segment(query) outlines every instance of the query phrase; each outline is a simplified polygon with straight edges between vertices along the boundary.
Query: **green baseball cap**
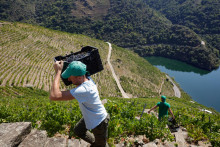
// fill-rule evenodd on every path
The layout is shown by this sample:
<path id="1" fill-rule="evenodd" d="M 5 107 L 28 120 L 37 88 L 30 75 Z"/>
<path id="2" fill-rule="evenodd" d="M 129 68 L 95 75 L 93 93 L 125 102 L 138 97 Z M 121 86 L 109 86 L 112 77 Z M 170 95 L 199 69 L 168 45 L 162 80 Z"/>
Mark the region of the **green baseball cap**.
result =
<path id="1" fill-rule="evenodd" d="M 166 100 L 166 96 L 162 95 L 161 98 L 165 100 Z"/>
<path id="2" fill-rule="evenodd" d="M 74 61 L 70 63 L 67 68 L 62 74 L 62 76 L 61 74 L 62 78 L 66 79 L 70 77 L 71 76 L 82 76 L 86 74 L 87 73 L 86 69 L 86 65 L 80 61 Z"/>

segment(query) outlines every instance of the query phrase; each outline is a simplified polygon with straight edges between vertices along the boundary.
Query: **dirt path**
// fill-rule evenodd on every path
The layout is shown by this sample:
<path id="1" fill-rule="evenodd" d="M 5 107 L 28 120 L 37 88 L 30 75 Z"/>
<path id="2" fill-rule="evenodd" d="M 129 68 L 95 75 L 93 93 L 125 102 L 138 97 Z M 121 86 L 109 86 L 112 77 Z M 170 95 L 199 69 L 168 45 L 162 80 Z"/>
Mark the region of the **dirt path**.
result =
<path id="1" fill-rule="evenodd" d="M 160 86 L 160 88 L 158 92 L 159 95 L 161 95 L 162 88 L 164 84 L 164 78 Z"/>
<path id="2" fill-rule="evenodd" d="M 167 74 L 166 77 L 170 80 L 173 85 L 173 89 L 175 93 L 175 96 L 179 98 L 181 97 L 181 93 L 179 89 L 173 81 Z"/>
<path id="3" fill-rule="evenodd" d="M 112 66 L 110 61 L 111 53 L 112 48 L 111 43 L 107 42 L 109 45 L 109 51 L 107 59 L 107 61 L 110 67 L 113 77 L 115 80 L 119 89 L 122 94 L 122 97 L 125 98 L 129 98 L 129 97 L 124 91 L 121 85 L 119 80 L 118 79 Z"/>

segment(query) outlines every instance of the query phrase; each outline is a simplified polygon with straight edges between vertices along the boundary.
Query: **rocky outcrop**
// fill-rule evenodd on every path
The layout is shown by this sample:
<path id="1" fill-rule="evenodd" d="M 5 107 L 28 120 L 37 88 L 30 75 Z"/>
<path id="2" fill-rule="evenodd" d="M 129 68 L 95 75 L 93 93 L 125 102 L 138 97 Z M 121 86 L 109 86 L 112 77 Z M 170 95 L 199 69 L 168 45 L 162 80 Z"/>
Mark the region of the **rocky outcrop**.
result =
<path id="1" fill-rule="evenodd" d="M 161 140 L 157 139 L 151 142 L 150 142 L 148 138 L 147 138 L 143 135 L 135 136 L 137 137 L 132 136 L 128 137 L 117 144 L 116 143 L 116 147 L 124 147 L 128 144 L 130 143 L 134 145 L 136 147 L 136 146 L 139 147 L 178 147 L 211 147 L 213 146 L 209 143 L 206 143 L 202 141 L 200 141 L 197 145 L 193 144 L 189 144 L 186 140 L 188 139 L 188 134 L 186 130 L 187 129 L 180 127 L 182 128 L 177 129 L 175 132 L 171 133 L 174 137 L 174 141 L 172 142 L 166 141 L 162 142 Z"/>
<path id="2" fill-rule="evenodd" d="M 38 147 L 38 146 L 40 147 L 45 145 L 47 140 L 47 133 L 46 131 L 42 131 L 34 129 L 35 130 L 32 130 L 30 134 L 20 143 L 19 147 Z"/>
<path id="3" fill-rule="evenodd" d="M 31 123 L 29 122 L 18 122 L 14 123 L 4 123 L 0 124 L 0 146 L 3 147 L 84 147 L 88 145 L 88 143 L 82 140 L 75 139 L 71 139 L 59 137 L 53 137 L 49 138 L 46 131 L 31 129 Z"/>
<path id="4" fill-rule="evenodd" d="M 31 123 L 29 122 L 20 122 L 16 123 L 2 123 L 0 126 L 0 143 L 1 147 L 13 147 L 18 146 L 31 131 Z"/>
<path id="5" fill-rule="evenodd" d="M 46 131 L 34 129 L 31 129 L 31 123 L 29 122 L 18 122 L 14 123 L 4 123 L 0 124 L 0 146 L 3 147 L 86 147 L 91 145 L 83 140 L 75 139 L 67 139 L 69 138 L 64 136 L 62 137 L 48 137 Z M 131 142 L 133 146 L 144 147 L 177 147 L 175 146 L 182 147 L 191 147 L 195 146 L 200 147 L 210 147 L 211 145 L 210 143 L 206 144 L 201 141 L 197 144 L 199 145 L 188 144 L 187 141 L 188 135 L 187 131 L 183 128 L 179 128 L 176 132 L 171 133 L 175 136 L 175 141 L 171 142 L 166 141 L 162 142 L 161 140 L 157 139 L 152 142 L 151 143 L 147 137 L 143 135 L 136 136 L 132 136 L 128 137 L 117 144 L 114 145 L 117 147 L 123 147 L 129 144 Z"/>
<path id="6" fill-rule="evenodd" d="M 179 131 L 174 133 L 173 134 L 175 138 L 175 140 L 178 145 L 178 147 L 185 147 L 186 145 L 186 143 L 185 138 L 186 140 L 188 135 L 185 135 L 180 128 Z"/>

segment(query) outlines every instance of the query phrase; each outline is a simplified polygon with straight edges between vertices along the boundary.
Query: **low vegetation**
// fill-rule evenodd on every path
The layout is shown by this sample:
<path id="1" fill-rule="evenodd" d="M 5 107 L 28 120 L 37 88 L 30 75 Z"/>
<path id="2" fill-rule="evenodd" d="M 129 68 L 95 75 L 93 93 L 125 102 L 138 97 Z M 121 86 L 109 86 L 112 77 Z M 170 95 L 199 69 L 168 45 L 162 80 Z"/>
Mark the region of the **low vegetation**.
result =
<path id="1" fill-rule="evenodd" d="M 111 117 L 109 125 L 109 144 L 114 144 L 131 135 L 146 135 L 150 141 L 156 139 L 172 141 L 174 139 L 166 125 L 168 120 L 159 122 L 155 115 L 142 114 L 143 107 L 150 108 L 160 101 L 159 94 L 167 95 L 178 124 L 186 128 L 189 134 L 188 142 L 197 144 L 199 140 L 209 140 L 213 146 L 220 146 L 220 114 L 213 109 L 204 106 L 192 101 L 188 94 L 181 90 L 181 98 L 174 97 L 172 85 L 166 76 L 140 56 L 155 55 L 178 59 L 208 70 L 216 69 L 219 65 L 219 36 L 218 19 L 219 13 L 216 0 L 197 0 L 192 2 L 188 0 L 174 1 L 168 1 L 160 0 L 156 2 L 151 0 L 146 1 L 140 0 L 135 1 L 129 0 L 106 0 L 102 1 L 96 0 L 72 1 L 68 0 L 50 1 L 37 0 L 31 1 L 11 1 L 1 0 L 0 14 L 1 20 L 26 22 L 39 25 L 60 31 L 55 31 L 41 27 L 22 23 L 0 22 L 0 56 L 1 60 L 0 67 L 0 123 L 26 121 L 32 122 L 33 128 L 46 130 L 49 136 L 53 136 L 57 133 L 65 134 L 71 137 L 76 137 L 71 129 L 79 120 L 82 116 L 77 101 L 57 102 L 50 101 L 48 93 L 54 78 L 53 57 L 79 51 L 84 46 L 93 46 L 98 48 L 104 66 L 104 70 L 92 76 L 98 87 L 101 98 L 109 101 L 104 105 Z M 111 58 L 111 62 L 125 92 L 133 98 L 129 99 L 116 98 L 121 95 L 107 63 L 108 43 L 90 37 L 111 41 L 113 49 Z M 60 89 L 69 89 L 73 86 L 66 87 L 62 82 Z M 204 108 L 213 113 L 205 113 Z M 82 35 L 70 33 L 77 33 L 88 35 L 91 37 Z M 125 50 L 122 46 L 131 50 Z M 141 117 L 140 121 L 137 117 Z M 65 31 L 69 33 L 60 32 Z"/>
<path id="2" fill-rule="evenodd" d="M 74 137 L 76 137 L 70 128 L 74 126 L 82 116 L 77 101 L 57 102 L 50 101 L 49 98 L 48 92 L 32 88 L 12 87 L 0 87 L 0 123 L 7 122 L 27 121 L 32 122 L 32 127 L 35 128 L 46 130 L 49 136 L 52 136 L 57 133 L 65 134 Z M 166 125 L 166 120 L 159 122 L 155 115 L 150 115 L 145 113 L 141 116 L 145 103 L 146 105 L 146 109 L 148 109 L 155 105 L 160 99 L 155 97 L 153 98 L 136 98 L 128 99 L 108 97 L 102 97 L 102 99 L 107 99 L 108 102 L 104 105 L 111 117 L 111 121 L 109 123 L 109 137 L 108 141 L 110 144 L 114 144 L 131 135 L 145 135 L 151 142 L 155 139 L 160 139 L 163 141 L 168 140 L 172 141 L 174 139 Z M 220 114 L 214 110 L 203 106 L 195 102 L 196 103 L 174 97 L 168 97 L 167 101 L 170 103 L 178 124 L 186 128 L 189 134 L 189 143 L 196 143 L 201 140 L 207 140 L 211 142 L 213 146 L 220 146 L 220 135 L 219 131 L 220 127 Z M 212 115 L 200 110 L 207 109 L 212 111 Z M 136 117 L 141 117 L 139 121 Z"/>

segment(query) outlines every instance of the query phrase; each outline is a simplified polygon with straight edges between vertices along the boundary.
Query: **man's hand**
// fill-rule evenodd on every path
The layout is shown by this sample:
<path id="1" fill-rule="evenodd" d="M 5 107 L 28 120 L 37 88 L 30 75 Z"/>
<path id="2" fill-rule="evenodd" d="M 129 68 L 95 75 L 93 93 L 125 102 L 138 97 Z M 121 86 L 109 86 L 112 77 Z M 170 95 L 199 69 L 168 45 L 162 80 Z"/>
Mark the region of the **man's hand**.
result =
<path id="1" fill-rule="evenodd" d="M 62 71 L 63 67 L 63 61 L 62 60 L 61 61 L 57 61 L 54 63 L 54 67 L 56 74 L 58 71 Z"/>
<path id="2" fill-rule="evenodd" d="M 61 76 L 60 75 L 62 71 L 64 62 L 62 61 L 57 61 L 54 63 L 54 67 L 56 74 L 51 87 L 50 94 L 50 100 L 57 101 L 63 101 L 75 99 L 70 92 L 71 91 L 61 91 L 60 88 L 60 80 Z"/>
<path id="3" fill-rule="evenodd" d="M 148 114 L 153 110 L 157 108 L 158 106 L 156 104 L 155 106 L 151 108 L 148 112 Z"/>

